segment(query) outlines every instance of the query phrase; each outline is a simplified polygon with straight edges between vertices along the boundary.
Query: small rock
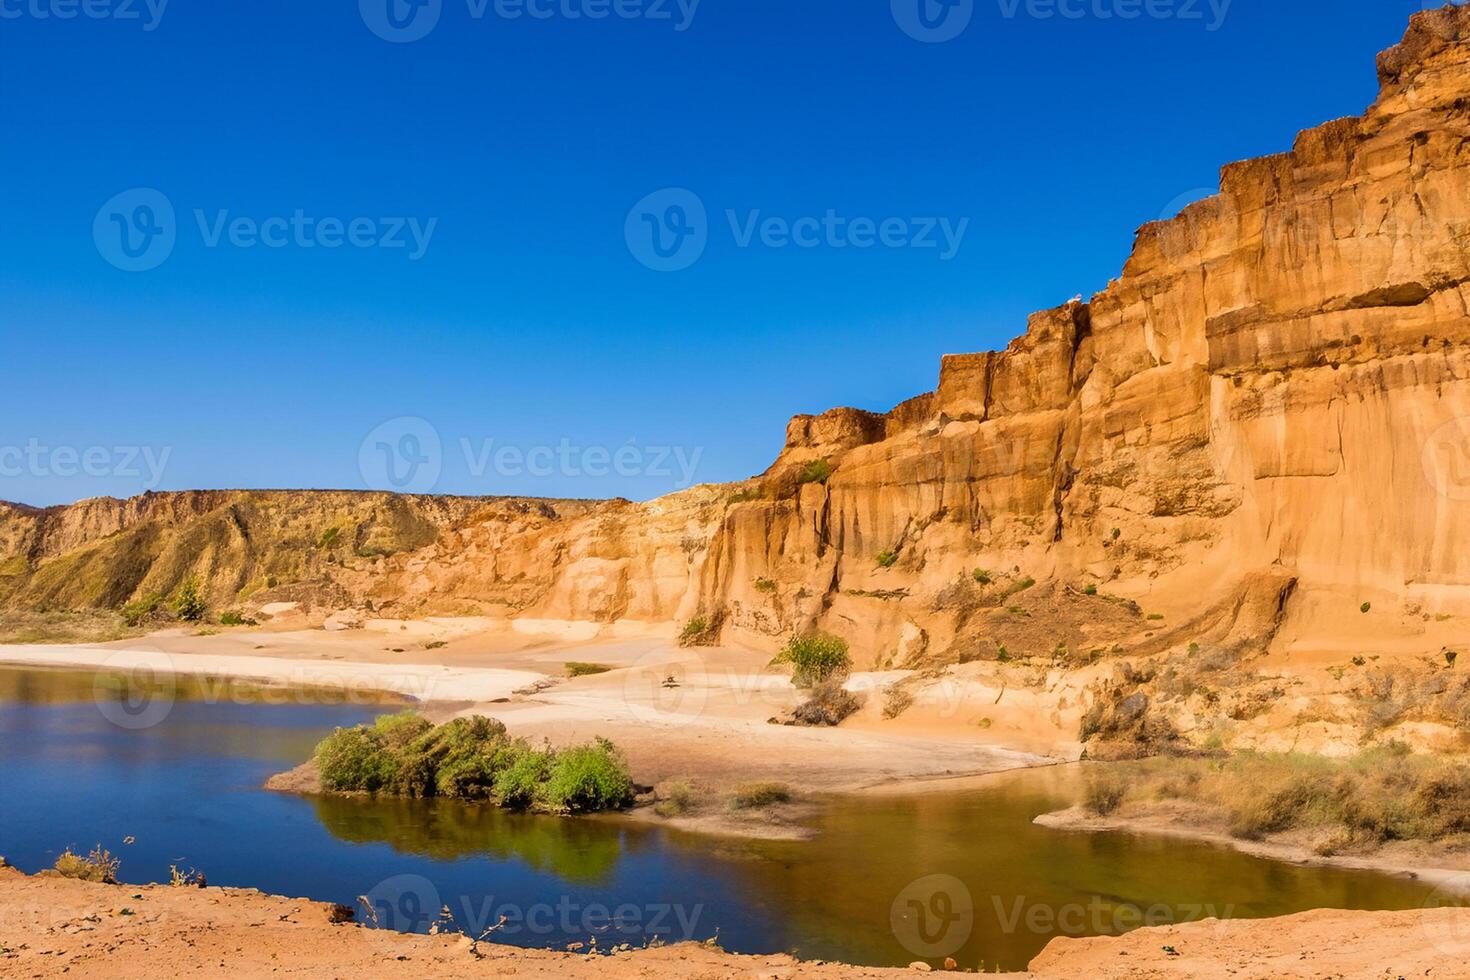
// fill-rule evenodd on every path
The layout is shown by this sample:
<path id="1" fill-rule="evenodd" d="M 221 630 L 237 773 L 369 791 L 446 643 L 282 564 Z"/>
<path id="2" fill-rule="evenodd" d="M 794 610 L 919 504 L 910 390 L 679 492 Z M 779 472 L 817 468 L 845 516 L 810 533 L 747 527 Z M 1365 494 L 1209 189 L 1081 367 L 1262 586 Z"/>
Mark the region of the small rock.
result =
<path id="1" fill-rule="evenodd" d="M 922 972 L 932 972 L 933 968 L 928 962 L 916 961 L 909 964 L 909 969 L 910 969 Z"/>

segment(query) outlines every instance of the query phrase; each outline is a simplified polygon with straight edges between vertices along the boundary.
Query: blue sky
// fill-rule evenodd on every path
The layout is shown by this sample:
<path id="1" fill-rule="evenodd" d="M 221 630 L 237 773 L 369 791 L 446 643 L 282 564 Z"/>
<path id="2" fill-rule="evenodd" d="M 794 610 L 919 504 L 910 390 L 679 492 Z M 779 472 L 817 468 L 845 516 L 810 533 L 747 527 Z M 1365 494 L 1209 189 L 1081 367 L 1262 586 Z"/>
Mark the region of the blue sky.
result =
<path id="1" fill-rule="evenodd" d="M 845 404 L 880 410 L 935 386 L 940 354 L 1004 346 L 1033 311 L 1100 289 L 1122 268 L 1136 228 L 1216 184 L 1220 163 L 1286 149 L 1299 129 L 1364 108 L 1376 93 L 1374 54 L 1397 41 L 1418 0 L 971 0 L 953 10 L 901 0 L 437 0 L 421 9 L 380 0 L 0 0 L 0 318 L 8 355 L 0 394 L 0 498 L 45 505 L 91 496 L 198 487 L 390 487 L 458 493 L 647 498 L 687 483 L 739 479 L 763 469 L 780 449 L 789 416 Z M 687 247 L 664 259 L 650 247 L 654 230 Z"/>

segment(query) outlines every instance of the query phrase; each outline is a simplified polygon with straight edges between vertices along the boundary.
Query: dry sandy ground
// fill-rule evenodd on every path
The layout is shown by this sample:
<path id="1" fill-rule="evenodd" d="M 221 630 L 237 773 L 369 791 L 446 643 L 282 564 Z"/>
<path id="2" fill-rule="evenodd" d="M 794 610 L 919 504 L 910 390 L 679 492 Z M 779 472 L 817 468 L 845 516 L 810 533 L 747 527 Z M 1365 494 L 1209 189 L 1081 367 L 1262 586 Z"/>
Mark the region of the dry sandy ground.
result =
<path id="1" fill-rule="evenodd" d="M 1004 771 L 1068 760 L 1065 746 L 1053 752 L 1014 750 L 1005 736 L 962 723 L 918 726 L 882 720 L 878 711 L 881 689 L 894 675 L 857 674 L 849 685 L 870 691 L 870 710 L 839 729 L 818 730 L 772 725 L 768 721 L 801 699 L 786 675 L 768 668 L 769 654 L 733 649 L 683 649 L 658 634 L 589 640 L 556 633 L 530 634 L 476 620 L 382 621 L 364 629 L 331 633 L 318 630 L 230 630 L 206 637 L 174 632 L 110 644 L 71 646 L 0 646 L 0 662 L 230 676 L 282 684 L 383 690 L 408 695 L 428 704 L 431 716 L 477 713 L 501 718 L 515 735 L 566 743 L 603 735 L 625 750 L 636 780 L 652 785 L 670 779 L 694 778 L 717 788 L 757 780 L 785 780 L 813 793 Z M 569 662 L 594 663 L 614 668 L 605 674 L 566 679 Z"/>
<path id="2" fill-rule="evenodd" d="M 121 980 L 209 977 L 261 980 L 268 977 L 327 978 L 365 977 L 410 980 L 490 976 L 603 980 L 679 978 L 872 978 L 910 976 L 917 972 L 799 963 L 786 956 L 736 957 L 703 946 L 687 945 L 598 957 L 480 945 L 478 957 L 465 937 L 411 936 L 329 923 L 327 905 L 239 890 L 114 886 L 36 877 L 0 868 L 0 977 L 91 977 Z M 1139 930 L 1121 938 L 1053 941 L 1030 965 L 1035 980 L 1186 980 L 1267 980 L 1392 980 L 1397 977 L 1436 980 L 1470 977 L 1470 909 L 1452 907 L 1401 913 L 1312 912 L 1277 920 L 1217 922 Z"/>

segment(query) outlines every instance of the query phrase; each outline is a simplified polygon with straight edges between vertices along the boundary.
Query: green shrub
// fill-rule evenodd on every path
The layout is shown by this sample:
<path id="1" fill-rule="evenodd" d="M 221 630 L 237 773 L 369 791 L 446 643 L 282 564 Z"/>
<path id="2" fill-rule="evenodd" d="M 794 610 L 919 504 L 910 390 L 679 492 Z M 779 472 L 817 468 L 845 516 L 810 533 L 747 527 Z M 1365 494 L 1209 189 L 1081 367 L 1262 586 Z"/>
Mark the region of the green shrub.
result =
<path id="1" fill-rule="evenodd" d="M 748 809 L 761 808 L 777 804 L 790 802 L 793 794 L 789 786 L 776 782 L 760 782 L 738 786 L 731 797 L 731 805 L 738 809 Z"/>
<path id="2" fill-rule="evenodd" d="M 759 592 L 769 594 L 777 592 L 777 582 L 768 578 L 757 578 L 754 583 L 754 588 Z"/>
<path id="3" fill-rule="evenodd" d="M 202 622 L 207 614 L 207 604 L 203 596 L 200 584 L 197 578 L 191 577 L 184 580 L 179 586 L 172 601 L 172 607 L 178 618 L 186 622 Z"/>
<path id="4" fill-rule="evenodd" d="M 734 504 L 763 499 L 763 490 L 758 486 L 755 487 L 743 489 L 736 492 L 729 496 L 727 503 Z"/>
<path id="5" fill-rule="evenodd" d="M 98 844 L 85 858 L 76 854 L 68 847 L 58 858 L 53 867 L 56 873 L 63 877 L 105 884 L 117 884 L 117 873 L 121 863 Z"/>
<path id="6" fill-rule="evenodd" d="M 1370 602 L 1365 602 L 1360 606 L 1360 610 L 1364 615 L 1370 612 L 1372 607 Z"/>
<path id="7" fill-rule="evenodd" d="M 1084 589 L 1084 594 L 1088 596 L 1096 596 L 1098 593 L 1098 588 L 1096 584 L 1088 584 Z"/>
<path id="8" fill-rule="evenodd" d="M 126 624 L 131 627 L 137 627 L 158 610 L 163 602 L 162 596 L 155 594 L 151 594 L 128 603 L 122 607 L 121 614 Z"/>
<path id="9" fill-rule="evenodd" d="M 494 785 L 494 797 L 501 806 L 514 809 L 528 809 L 536 805 L 540 799 L 543 786 L 550 775 L 553 754 L 550 750 L 538 751 L 522 745 L 521 750 L 496 777 Z"/>
<path id="10" fill-rule="evenodd" d="M 634 794 L 626 763 L 611 743 L 603 738 L 592 745 L 572 748 L 556 753 L 551 763 L 550 773 L 544 786 L 541 802 L 550 810 L 575 813 L 624 808 L 633 802 Z"/>
<path id="11" fill-rule="evenodd" d="M 702 616 L 696 616 L 686 623 L 680 635 L 680 639 L 687 642 L 697 639 L 708 630 L 708 620 Z"/>
<path id="12" fill-rule="evenodd" d="M 973 572 L 973 577 L 976 582 L 981 585 L 987 585 L 991 584 L 992 580 L 990 573 L 986 570 L 977 568 Z"/>
<path id="13" fill-rule="evenodd" d="M 336 544 L 340 535 L 341 528 L 337 526 L 332 526 L 324 530 L 318 539 L 316 547 L 319 549 L 330 549 Z"/>
<path id="14" fill-rule="evenodd" d="M 248 626 L 252 626 L 257 625 L 257 621 L 252 618 L 246 617 L 241 613 L 237 611 L 226 611 L 220 615 L 220 624 L 227 627 Z"/>
<path id="15" fill-rule="evenodd" d="M 792 638 L 781 652 L 771 661 L 772 665 L 790 664 L 794 668 L 793 683 L 800 687 L 810 687 L 832 676 L 847 673 L 851 667 L 851 660 L 848 654 L 848 644 L 840 638 L 826 634 L 810 634 Z"/>
<path id="16" fill-rule="evenodd" d="M 885 569 L 893 567 L 898 562 L 898 553 L 889 549 L 878 554 L 875 559 L 878 566 Z"/>
<path id="17" fill-rule="evenodd" d="M 825 459 L 820 459 L 807 463 L 801 471 L 798 478 L 800 484 L 818 483 L 823 484 L 827 483 L 833 471 L 832 465 Z"/>
<path id="18" fill-rule="evenodd" d="M 317 746 L 316 757 L 324 788 L 330 791 L 383 793 L 416 798 L 437 796 L 466 800 L 491 800 L 504 807 L 564 812 L 580 812 L 625 806 L 634 796 L 626 764 L 611 743 L 600 740 L 589 746 L 574 747 L 558 752 L 532 749 L 524 740 L 511 738 L 502 722 L 479 716 L 455 719 L 437 728 L 417 714 L 405 712 L 380 718 L 371 726 L 337 730 Z"/>
<path id="19" fill-rule="evenodd" d="M 570 678 L 603 674 L 612 671 L 612 667 L 601 664 L 578 662 L 567 662 L 565 666 L 566 675 Z"/>
<path id="20" fill-rule="evenodd" d="M 332 792 L 376 792 L 388 786 L 397 774 L 398 768 L 396 761 L 385 751 L 380 737 L 371 729 L 360 728 L 338 729 L 317 745 L 315 756 L 323 787 Z"/>

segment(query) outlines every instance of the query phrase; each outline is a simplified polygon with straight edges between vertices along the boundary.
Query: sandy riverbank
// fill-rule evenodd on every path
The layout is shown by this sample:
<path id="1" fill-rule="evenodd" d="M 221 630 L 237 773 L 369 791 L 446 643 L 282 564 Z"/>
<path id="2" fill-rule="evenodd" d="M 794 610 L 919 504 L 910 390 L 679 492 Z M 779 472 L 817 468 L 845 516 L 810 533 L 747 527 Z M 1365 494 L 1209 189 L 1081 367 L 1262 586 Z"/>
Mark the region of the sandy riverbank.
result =
<path id="1" fill-rule="evenodd" d="M 591 638 L 486 627 L 482 622 L 445 620 L 411 624 L 386 622 L 358 630 L 230 630 L 207 636 L 173 632 L 108 644 L 73 646 L 0 646 L 0 663 L 232 677 L 278 684 L 388 691 L 416 698 L 435 721 L 470 712 L 497 717 L 517 736 L 563 744 L 606 736 L 626 753 L 636 781 L 649 785 L 689 779 L 717 794 L 742 782 L 784 781 L 805 794 L 845 792 L 878 786 L 900 786 L 1051 764 L 1076 756 L 1063 744 L 1049 751 L 1021 751 L 1007 744 L 1007 734 L 979 728 L 960 716 L 938 723 L 883 719 L 879 693 L 895 674 L 855 674 L 850 685 L 869 693 L 869 708 L 838 729 L 794 728 L 768 722 L 802 699 L 785 674 L 769 668 L 769 654 L 732 648 L 684 649 L 660 634 Z M 601 664 L 605 673 L 568 679 L 566 665 L 573 662 Z M 684 823 L 705 830 L 741 830 L 694 819 Z"/>
<path id="2" fill-rule="evenodd" d="M 1263 840 L 1245 840 L 1227 833 L 1223 818 L 1199 806 L 1172 802 L 1158 804 L 1128 815 L 1097 816 L 1080 806 L 1038 816 L 1033 823 L 1052 829 L 1086 832 L 1121 832 L 1175 837 L 1225 846 L 1256 857 L 1293 864 L 1371 871 L 1426 881 L 1447 894 L 1470 897 L 1470 852 L 1410 841 L 1391 843 L 1370 854 L 1316 854 L 1305 842 L 1290 835 L 1276 835 Z"/>
<path id="3" fill-rule="evenodd" d="M 662 980 L 666 978 L 760 978 L 774 980 L 900 977 L 917 972 L 798 962 L 787 956 L 735 956 L 704 945 L 687 944 L 598 957 L 482 944 L 477 955 L 463 936 L 412 936 L 329 922 L 330 905 L 236 889 L 115 886 L 28 875 L 0 868 L 0 974 L 49 980 L 60 976 L 117 980 L 212 977 L 252 980 L 287 975 L 307 980 L 356 976 L 408 980 L 492 976 Z M 1056 939 L 1031 963 L 1032 980 L 1140 980 L 1276 978 L 1283 980 L 1382 980 L 1386 977 L 1470 978 L 1470 908 L 1448 907 L 1395 913 L 1317 911 L 1274 920 L 1209 921 L 1136 931 L 1120 938 Z"/>

